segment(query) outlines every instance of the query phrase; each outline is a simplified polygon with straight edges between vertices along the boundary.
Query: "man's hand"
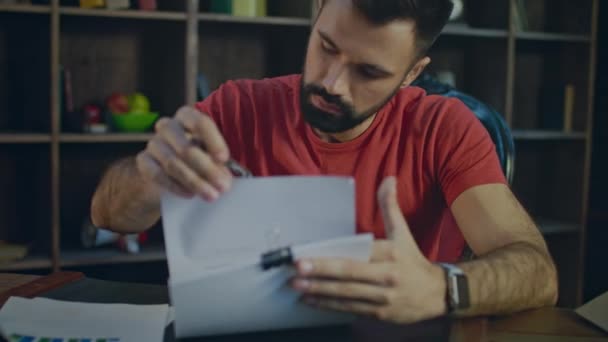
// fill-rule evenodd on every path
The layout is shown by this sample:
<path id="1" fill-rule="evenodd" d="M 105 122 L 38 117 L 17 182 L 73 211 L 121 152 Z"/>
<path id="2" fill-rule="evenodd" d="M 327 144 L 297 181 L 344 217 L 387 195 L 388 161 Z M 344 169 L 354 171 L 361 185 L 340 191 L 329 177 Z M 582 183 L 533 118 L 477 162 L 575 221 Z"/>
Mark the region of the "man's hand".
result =
<path id="1" fill-rule="evenodd" d="M 291 284 L 295 289 L 303 293 L 303 301 L 315 307 L 358 314 L 398 323 L 409 323 L 436 317 L 445 313 L 446 309 L 445 297 L 446 291 L 444 272 L 440 267 L 429 262 L 420 251 L 411 233 L 399 206 L 397 198 L 395 178 L 387 178 L 378 190 L 378 199 L 383 215 L 384 225 L 390 240 L 375 242 L 372 257 L 370 263 L 336 259 L 321 259 L 297 260 L 297 276 Z"/>
<path id="2" fill-rule="evenodd" d="M 138 155 L 136 160 L 139 173 L 145 178 L 152 180 L 163 187 L 181 196 L 188 197 L 198 195 L 212 202 L 231 187 L 232 175 L 224 165 L 229 160 L 229 151 L 224 139 L 214 122 L 210 117 L 190 107 L 184 107 L 178 110 L 174 118 L 163 118 L 156 123 L 156 135 L 149 142 L 145 150 Z"/>

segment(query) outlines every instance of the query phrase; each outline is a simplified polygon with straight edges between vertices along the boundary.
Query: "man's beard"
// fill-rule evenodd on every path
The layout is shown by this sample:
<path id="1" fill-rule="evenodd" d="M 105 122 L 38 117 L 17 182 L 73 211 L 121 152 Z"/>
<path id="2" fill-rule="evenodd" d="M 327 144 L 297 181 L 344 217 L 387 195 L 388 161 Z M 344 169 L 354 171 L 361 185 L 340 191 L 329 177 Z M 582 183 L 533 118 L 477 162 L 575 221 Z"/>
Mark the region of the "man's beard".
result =
<path id="1" fill-rule="evenodd" d="M 387 98 L 383 99 L 380 103 L 361 113 L 357 113 L 352 105 L 341 100 L 339 96 L 329 94 L 324 88 L 314 84 L 305 84 L 302 77 L 300 95 L 300 106 L 305 120 L 313 127 L 325 133 L 341 133 L 352 129 L 358 126 L 370 118 L 392 98 L 400 89 L 400 84 Z M 320 96 L 323 100 L 329 104 L 335 105 L 339 110 L 339 114 L 330 113 L 322 110 L 313 105 L 311 101 L 312 95 Z"/>

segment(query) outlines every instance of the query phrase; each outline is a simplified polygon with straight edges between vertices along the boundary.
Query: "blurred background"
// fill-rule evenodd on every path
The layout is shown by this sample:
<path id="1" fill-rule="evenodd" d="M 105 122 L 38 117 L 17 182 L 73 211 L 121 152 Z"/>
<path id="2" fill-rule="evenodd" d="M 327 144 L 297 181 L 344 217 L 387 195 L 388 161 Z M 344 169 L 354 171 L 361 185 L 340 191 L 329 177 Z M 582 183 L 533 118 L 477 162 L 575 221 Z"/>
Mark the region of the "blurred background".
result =
<path id="1" fill-rule="evenodd" d="M 112 161 L 139 152 L 151 136 L 151 127 L 160 116 L 171 116 L 178 107 L 204 99 L 224 81 L 240 78 L 261 78 L 301 72 L 315 2 L 309 0 L 0 0 L 0 272 L 46 274 L 59 270 L 79 270 L 91 277 L 115 280 L 163 283 L 168 279 L 161 225 L 140 236 L 117 236 L 92 226 L 89 221 L 90 198 L 103 172 Z M 430 53 L 433 61 L 427 76 L 473 98 L 499 114 L 510 128 L 515 147 L 512 188 L 530 212 L 546 238 L 560 273 L 560 306 L 574 307 L 608 290 L 608 273 L 604 264 L 608 257 L 608 179 L 608 167 L 603 149 L 608 142 L 608 71 L 602 61 L 608 60 L 608 3 L 598 0 L 455 0 L 457 7 L 450 22 Z"/>

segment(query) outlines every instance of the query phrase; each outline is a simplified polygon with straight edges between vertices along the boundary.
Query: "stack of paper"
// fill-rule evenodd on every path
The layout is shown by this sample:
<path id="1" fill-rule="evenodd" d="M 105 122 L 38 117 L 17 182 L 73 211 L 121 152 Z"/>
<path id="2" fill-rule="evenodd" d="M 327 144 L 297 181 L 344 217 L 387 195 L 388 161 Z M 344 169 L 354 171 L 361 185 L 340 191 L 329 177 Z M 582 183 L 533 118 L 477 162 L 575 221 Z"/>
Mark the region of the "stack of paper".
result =
<path id="1" fill-rule="evenodd" d="M 373 239 L 371 235 L 355 235 L 355 200 L 354 181 L 349 178 L 327 177 L 268 177 L 270 178 L 237 179 L 232 190 L 215 203 L 208 203 L 198 199 L 182 199 L 167 193 L 162 195 L 162 212 L 165 241 L 170 273 L 169 286 L 171 301 L 175 311 L 176 337 L 186 337 L 312 326 L 348 322 L 353 316 L 317 310 L 298 302 L 299 294 L 287 285 L 294 272 L 290 265 L 263 271 L 259 264 L 262 254 L 273 249 L 290 246 L 296 257 L 336 257 L 368 260 Z"/>
<path id="2" fill-rule="evenodd" d="M 168 305 L 96 304 L 58 301 L 44 298 L 27 299 L 18 297 L 11 297 L 5 304 L 0 312 L 0 330 L 5 338 L 9 341 L 50 341 L 57 342 L 61 341 L 118 342 L 163 341 L 164 331 L 167 324 L 169 312 Z"/>

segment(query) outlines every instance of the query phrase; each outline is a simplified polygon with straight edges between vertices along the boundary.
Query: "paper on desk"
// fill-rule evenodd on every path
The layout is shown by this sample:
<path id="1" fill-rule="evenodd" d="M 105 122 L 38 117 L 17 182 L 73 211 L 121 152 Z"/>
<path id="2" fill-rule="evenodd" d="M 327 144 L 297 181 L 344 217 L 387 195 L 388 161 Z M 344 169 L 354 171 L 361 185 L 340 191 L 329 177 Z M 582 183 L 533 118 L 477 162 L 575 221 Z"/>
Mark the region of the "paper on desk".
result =
<path id="1" fill-rule="evenodd" d="M 258 264 L 261 254 L 279 247 L 292 246 L 296 256 L 321 257 L 328 256 L 368 260 L 373 239 L 371 235 L 355 236 L 355 202 L 354 183 L 351 178 L 329 177 L 271 177 L 236 180 L 231 191 L 213 204 L 197 199 L 181 199 L 165 192 L 162 197 L 163 226 L 170 274 L 169 285 L 171 300 L 175 310 L 175 327 L 177 337 L 210 335 L 340 323 L 350 320 L 351 316 L 313 309 L 298 302 L 299 294 L 287 286 L 286 282 L 294 273 L 288 266 L 263 272 Z"/>
<path id="2" fill-rule="evenodd" d="M 608 292 L 607 292 L 601 295 L 575 310 L 577 314 L 581 316 L 601 328 L 608 333 Z"/>
<path id="3" fill-rule="evenodd" d="M 28 299 L 17 297 L 11 297 L 4 305 L 0 311 L 0 329 L 3 335 L 10 341 L 19 340 L 28 341 L 48 339 L 50 341 L 95 341 L 118 342 L 163 341 L 164 333 L 168 312 L 168 305 L 97 304 L 59 301 L 43 298 Z M 36 339 L 17 339 L 16 336 L 31 337 Z"/>

